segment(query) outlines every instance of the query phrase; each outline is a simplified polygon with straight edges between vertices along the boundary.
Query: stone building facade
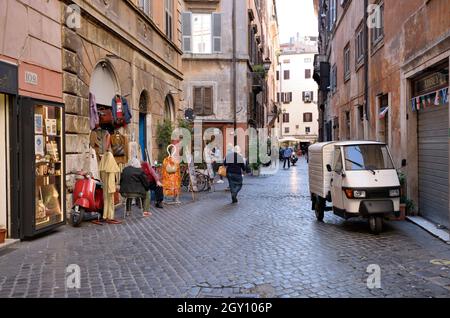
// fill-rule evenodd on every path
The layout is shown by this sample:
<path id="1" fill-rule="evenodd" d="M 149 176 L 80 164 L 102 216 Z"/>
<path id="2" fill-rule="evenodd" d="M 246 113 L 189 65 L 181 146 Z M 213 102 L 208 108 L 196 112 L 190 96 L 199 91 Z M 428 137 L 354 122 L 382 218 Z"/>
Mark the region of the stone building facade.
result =
<path id="1" fill-rule="evenodd" d="M 283 49 L 279 57 L 280 61 L 278 73 L 278 86 L 280 90 L 277 95 L 282 105 L 280 125 L 281 135 L 280 141 L 284 141 L 294 144 L 300 144 L 304 146 L 317 142 L 318 136 L 317 84 L 312 78 L 314 57 L 317 52 L 317 43 L 315 37 L 306 37 L 300 41 L 300 39 L 291 45 L 282 45 Z"/>
<path id="2" fill-rule="evenodd" d="M 202 123 L 203 129 L 214 128 L 218 129 L 223 136 L 223 145 L 233 144 L 234 135 L 231 131 L 234 126 L 233 90 L 236 86 L 236 109 L 237 127 L 245 130 L 249 127 L 265 127 L 269 123 L 272 110 L 269 106 L 273 101 L 273 93 L 267 92 L 274 89 L 274 72 L 269 73 L 269 86 L 266 75 L 261 68 L 264 60 L 272 60 L 276 55 L 277 45 L 271 42 L 269 35 L 273 33 L 274 21 L 276 24 L 276 7 L 274 1 L 258 0 L 235 1 L 236 7 L 236 54 L 236 80 L 233 76 L 233 1 L 201 1 L 185 0 L 183 12 L 183 71 L 185 78 L 183 85 L 184 96 L 183 109 L 195 112 L 195 120 Z M 246 139 L 240 137 L 238 142 L 242 149 L 246 149 Z"/>
<path id="3" fill-rule="evenodd" d="M 34 150 L 35 134 L 43 141 L 44 128 L 33 125 L 36 109 L 53 111 L 55 106 L 59 109 L 63 108 L 61 41 L 61 15 L 59 0 L 37 1 L 7 0 L 0 2 L 0 150 L 0 228 L 7 230 L 7 238 L 23 238 L 27 229 L 31 229 L 28 234 L 35 231 L 37 225 L 34 220 L 35 208 L 31 203 L 38 199 L 35 189 L 43 185 L 42 177 L 39 181 L 32 168 L 36 165 L 35 156 L 30 154 L 30 149 Z M 47 186 L 51 183 L 47 181 Z"/>
<path id="4" fill-rule="evenodd" d="M 180 0 L 154 1 L 128 0 L 124 1 L 113 0 L 109 1 L 94 0 L 90 1 L 78 1 L 64 1 L 61 7 L 62 13 L 68 20 L 73 13 L 70 6 L 76 4 L 81 10 L 80 24 L 72 28 L 66 23 L 62 30 L 62 52 L 64 101 L 66 105 L 66 117 L 67 167 L 68 171 L 81 169 L 81 159 L 89 144 L 89 93 L 96 94 L 97 104 L 110 106 L 115 92 L 126 98 L 132 110 L 132 123 L 125 129 L 129 139 L 133 138 L 148 149 L 151 156 L 155 161 L 160 150 L 156 141 L 156 125 L 166 117 L 174 121 L 179 117 L 182 75 L 181 70 Z"/>
<path id="5" fill-rule="evenodd" d="M 320 39 L 319 53 L 316 57 L 315 77 L 321 87 L 319 93 L 321 112 L 322 140 L 368 139 L 382 141 L 390 146 L 395 164 L 407 174 L 407 195 L 415 204 L 415 210 L 433 222 L 449 227 L 450 213 L 448 196 L 449 190 L 449 165 L 448 134 L 449 128 L 448 97 L 448 70 L 450 51 L 450 7 L 447 0 L 424 1 L 420 0 L 402 1 L 389 0 L 379 1 L 356 1 L 316 0 L 315 5 L 319 20 Z"/>

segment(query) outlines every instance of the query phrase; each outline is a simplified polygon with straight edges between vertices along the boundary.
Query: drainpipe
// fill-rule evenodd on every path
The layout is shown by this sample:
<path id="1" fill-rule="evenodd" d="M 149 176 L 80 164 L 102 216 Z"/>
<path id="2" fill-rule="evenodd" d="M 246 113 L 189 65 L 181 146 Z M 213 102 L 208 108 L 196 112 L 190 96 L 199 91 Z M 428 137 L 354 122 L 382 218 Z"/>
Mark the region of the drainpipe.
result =
<path id="1" fill-rule="evenodd" d="M 370 117 L 370 109 L 369 86 L 369 28 L 367 22 L 369 17 L 368 14 L 367 9 L 369 4 L 369 0 L 364 0 L 364 7 L 365 13 L 364 11 L 365 30 L 364 34 L 365 46 L 365 65 L 364 69 L 365 69 L 364 73 L 365 81 L 365 115 L 368 127 L 371 124 L 369 123 Z M 365 137 L 368 139 L 368 136 Z M 368 128 L 367 131 L 369 130 Z"/>
<path id="2" fill-rule="evenodd" d="M 232 46 L 233 46 L 232 69 L 232 106 L 234 118 L 234 146 L 237 146 L 238 142 L 237 129 L 237 100 L 236 102 L 237 94 L 237 59 L 236 54 L 237 50 L 236 45 L 236 0 L 233 0 L 232 6 L 232 33 L 233 41 Z"/>

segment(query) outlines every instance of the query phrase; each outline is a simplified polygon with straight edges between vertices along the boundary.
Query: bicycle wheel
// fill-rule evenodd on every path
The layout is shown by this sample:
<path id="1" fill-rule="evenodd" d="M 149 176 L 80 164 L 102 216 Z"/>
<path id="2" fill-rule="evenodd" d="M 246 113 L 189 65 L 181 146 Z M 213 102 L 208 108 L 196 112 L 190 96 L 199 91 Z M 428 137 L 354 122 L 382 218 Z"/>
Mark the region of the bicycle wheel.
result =
<path id="1" fill-rule="evenodd" d="M 204 192 L 206 190 L 207 186 L 207 181 L 205 175 L 201 174 L 202 173 L 197 173 L 196 176 L 197 186 L 198 192 Z"/>
<path id="2" fill-rule="evenodd" d="M 190 177 L 188 173 L 187 173 L 183 175 L 182 180 L 182 190 L 185 192 L 189 192 L 191 190 L 190 183 Z"/>

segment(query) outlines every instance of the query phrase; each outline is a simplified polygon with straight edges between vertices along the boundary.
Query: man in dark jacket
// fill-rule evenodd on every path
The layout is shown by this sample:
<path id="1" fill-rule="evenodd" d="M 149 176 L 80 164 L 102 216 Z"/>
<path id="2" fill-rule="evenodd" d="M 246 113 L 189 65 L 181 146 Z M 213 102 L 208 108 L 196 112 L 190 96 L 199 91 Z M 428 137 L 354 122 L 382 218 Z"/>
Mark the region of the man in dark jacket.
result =
<path id="1" fill-rule="evenodd" d="M 150 198 L 148 194 L 148 190 L 154 190 L 156 194 L 157 207 L 162 207 L 161 205 L 163 193 L 162 188 L 160 183 L 150 181 L 142 168 L 138 159 L 133 158 L 128 165 L 123 171 L 121 175 L 120 188 L 120 192 L 127 200 L 127 212 L 131 210 L 131 200 L 128 198 L 136 198 L 141 197 L 144 202 L 144 216 L 151 216 L 150 207 Z"/>
<path id="2" fill-rule="evenodd" d="M 238 201 L 237 196 L 242 188 L 243 184 L 243 173 L 247 172 L 248 170 L 247 166 L 244 159 L 240 153 L 240 147 L 236 146 L 233 151 L 228 153 L 225 159 L 224 164 L 227 169 L 227 176 L 229 184 L 231 194 L 232 198 L 232 203 L 237 203 Z"/>

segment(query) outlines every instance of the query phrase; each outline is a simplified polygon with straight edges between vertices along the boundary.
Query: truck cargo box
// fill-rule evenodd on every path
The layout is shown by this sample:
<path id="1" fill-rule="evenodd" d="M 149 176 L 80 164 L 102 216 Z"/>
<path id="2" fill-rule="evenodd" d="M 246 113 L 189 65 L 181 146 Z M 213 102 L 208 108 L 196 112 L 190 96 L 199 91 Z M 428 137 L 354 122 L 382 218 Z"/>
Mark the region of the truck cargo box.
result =
<path id="1" fill-rule="evenodd" d="M 327 166 L 329 163 L 333 167 L 333 163 L 334 151 L 336 142 L 327 142 L 323 143 L 318 143 L 310 146 L 308 151 L 309 155 L 309 176 L 310 192 L 315 195 L 324 198 L 326 198 L 331 189 L 330 188 L 330 182 L 332 177 L 332 173 L 327 171 Z"/>

